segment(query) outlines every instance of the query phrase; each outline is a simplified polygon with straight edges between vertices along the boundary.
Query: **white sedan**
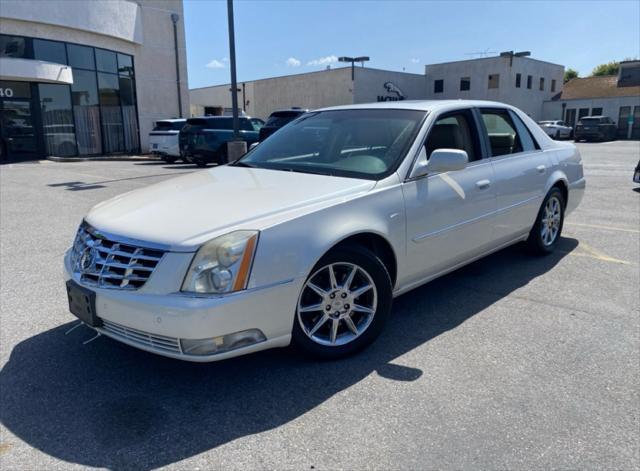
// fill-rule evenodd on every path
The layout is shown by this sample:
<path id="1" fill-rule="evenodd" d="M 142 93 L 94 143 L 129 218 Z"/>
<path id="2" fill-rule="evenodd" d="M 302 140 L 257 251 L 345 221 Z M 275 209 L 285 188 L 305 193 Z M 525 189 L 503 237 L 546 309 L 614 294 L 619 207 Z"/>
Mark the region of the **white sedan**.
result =
<path id="1" fill-rule="evenodd" d="M 541 254 L 553 252 L 559 241 L 565 215 L 580 203 L 585 187 L 581 157 L 574 144 L 553 141 L 522 111 L 497 102 L 458 101 L 406 101 L 334 107 L 311 112 L 289 124 L 234 163 L 172 179 L 103 202 L 88 212 L 64 261 L 71 313 L 100 334 L 160 355 L 192 361 L 212 361 L 293 343 L 298 349 L 323 358 L 337 358 L 354 352 L 374 341 L 392 312 L 393 298 L 457 268 L 514 243 L 525 241 L 531 250 Z"/>
<path id="2" fill-rule="evenodd" d="M 542 121 L 538 122 L 541 128 L 553 139 L 558 140 L 564 138 L 568 139 L 572 137 L 573 129 L 572 127 L 567 125 L 565 122 L 558 120 L 551 120 L 547 121 Z"/>

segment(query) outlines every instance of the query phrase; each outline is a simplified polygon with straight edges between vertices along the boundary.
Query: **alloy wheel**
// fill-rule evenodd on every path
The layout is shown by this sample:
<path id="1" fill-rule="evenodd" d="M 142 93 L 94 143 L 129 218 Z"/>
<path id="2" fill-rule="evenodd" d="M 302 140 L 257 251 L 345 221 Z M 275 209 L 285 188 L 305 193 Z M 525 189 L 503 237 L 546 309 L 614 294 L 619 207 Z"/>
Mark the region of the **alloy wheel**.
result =
<path id="1" fill-rule="evenodd" d="M 541 234 L 542 241 L 545 246 L 549 246 L 554 243 L 560 230 L 562 205 L 560 201 L 556 196 L 552 196 L 547 202 L 542 215 Z"/>
<path id="2" fill-rule="evenodd" d="M 372 322 L 376 312 L 378 299 L 377 289 L 371 275 L 361 267 L 352 263 L 340 262 L 327 265 L 319 269 L 307 280 L 300 294 L 297 309 L 297 319 L 303 331 L 312 341 L 325 346 L 338 346 L 348 344 L 364 333 Z"/>

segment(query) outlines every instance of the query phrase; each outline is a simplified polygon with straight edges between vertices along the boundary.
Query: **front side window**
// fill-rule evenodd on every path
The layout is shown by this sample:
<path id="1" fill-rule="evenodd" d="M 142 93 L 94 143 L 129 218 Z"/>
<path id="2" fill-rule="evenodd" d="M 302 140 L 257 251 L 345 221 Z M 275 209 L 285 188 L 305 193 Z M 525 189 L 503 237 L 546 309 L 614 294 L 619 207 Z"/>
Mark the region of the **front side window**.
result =
<path id="1" fill-rule="evenodd" d="M 426 150 L 427 158 L 430 158 L 432 152 L 438 149 L 453 149 L 464 150 L 467 154 L 470 162 L 481 159 L 479 149 L 480 147 L 477 134 L 474 123 L 473 116 L 470 110 L 463 110 L 456 112 L 446 114 L 437 120 L 430 131 L 426 141 Z"/>
<path id="2" fill-rule="evenodd" d="M 499 88 L 499 74 L 490 74 L 488 78 L 488 88 L 491 89 Z"/>
<path id="3" fill-rule="evenodd" d="M 481 113 L 488 137 L 492 156 L 498 156 L 518 153 L 523 151 L 521 140 L 519 135 L 507 109 L 482 109 Z"/>
<path id="4" fill-rule="evenodd" d="M 441 79 L 434 81 L 434 93 L 442 93 L 444 89 L 444 87 L 443 80 Z"/>
<path id="5" fill-rule="evenodd" d="M 290 123 L 249 152 L 236 165 L 306 173 L 311 173 L 377 180 L 383 178 L 393 172 L 401 162 L 414 139 L 426 114 L 425 111 L 393 109 L 351 109 L 309 113 Z"/>

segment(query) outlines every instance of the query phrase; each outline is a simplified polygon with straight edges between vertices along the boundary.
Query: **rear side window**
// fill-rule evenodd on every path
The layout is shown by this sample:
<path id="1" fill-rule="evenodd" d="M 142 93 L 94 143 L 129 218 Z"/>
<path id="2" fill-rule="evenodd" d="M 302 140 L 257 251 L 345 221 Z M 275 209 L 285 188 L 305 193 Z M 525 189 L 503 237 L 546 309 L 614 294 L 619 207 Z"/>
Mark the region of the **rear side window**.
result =
<path id="1" fill-rule="evenodd" d="M 161 131 L 180 130 L 184 127 L 185 121 L 168 122 L 166 121 L 158 121 L 152 131 Z"/>
<path id="2" fill-rule="evenodd" d="M 541 149 L 529 129 L 515 112 L 509 110 L 509 113 L 515 125 L 516 129 L 519 134 L 522 145 L 524 151 L 527 152 Z M 561 124 L 561 122 L 556 121 L 555 124 Z"/>
<path id="3" fill-rule="evenodd" d="M 507 109 L 481 109 L 481 114 L 487 133 L 492 156 L 498 156 L 518 153 L 523 151 L 521 137 L 517 130 Z"/>
<path id="4" fill-rule="evenodd" d="M 445 114 L 437 120 L 431 129 L 427 138 L 426 145 L 426 151 L 428 159 L 432 152 L 438 149 L 448 148 L 449 149 L 457 149 L 466 151 L 470 162 L 481 159 L 479 141 L 472 114 L 470 110 L 463 110 Z"/>

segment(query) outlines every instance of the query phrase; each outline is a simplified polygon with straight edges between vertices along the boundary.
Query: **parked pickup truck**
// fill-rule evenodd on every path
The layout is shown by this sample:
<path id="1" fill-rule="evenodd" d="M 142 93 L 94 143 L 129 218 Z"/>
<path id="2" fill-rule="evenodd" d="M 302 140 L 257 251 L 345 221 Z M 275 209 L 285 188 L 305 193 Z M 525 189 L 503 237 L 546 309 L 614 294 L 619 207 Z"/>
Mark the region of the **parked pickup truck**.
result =
<path id="1" fill-rule="evenodd" d="M 180 132 L 179 140 L 180 144 L 180 149 L 184 158 L 188 161 L 203 167 L 210 163 L 222 164 L 227 163 L 227 143 L 233 139 L 233 118 L 224 116 L 208 116 L 188 119 L 186 124 Z M 255 123 L 248 117 L 239 117 L 240 138 L 250 144 L 258 141 L 259 135 L 259 124 Z"/>

